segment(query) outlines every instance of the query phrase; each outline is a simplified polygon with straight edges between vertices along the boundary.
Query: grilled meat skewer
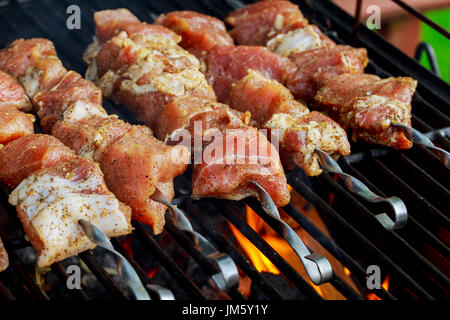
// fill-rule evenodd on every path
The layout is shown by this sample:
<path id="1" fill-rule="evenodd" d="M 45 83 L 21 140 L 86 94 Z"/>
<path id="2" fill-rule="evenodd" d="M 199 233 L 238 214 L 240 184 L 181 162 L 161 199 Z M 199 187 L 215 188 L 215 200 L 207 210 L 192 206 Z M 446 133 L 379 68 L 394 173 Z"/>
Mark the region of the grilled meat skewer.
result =
<path id="1" fill-rule="evenodd" d="M 411 101 L 418 82 L 408 77 L 380 79 L 378 76 L 362 74 L 368 61 L 365 49 L 359 49 L 335 44 L 331 39 L 321 33 L 317 26 L 312 25 L 305 19 L 297 6 L 289 1 L 277 0 L 273 1 L 261 1 L 230 12 L 225 21 L 233 27 L 230 33 L 239 45 L 256 45 L 265 46 L 275 53 L 291 60 L 297 69 L 284 84 L 291 90 L 295 98 L 299 98 L 328 113 L 346 129 L 351 131 L 353 139 L 387 146 L 399 149 L 410 149 L 412 144 L 401 129 L 390 124 L 398 123 L 411 127 Z"/>
<path id="2" fill-rule="evenodd" d="M 38 267 L 44 267 L 97 246 L 88 239 L 78 223 L 79 219 L 83 218 L 100 227 L 110 237 L 131 233 L 131 209 L 116 199 L 106 186 L 100 169 L 96 163 L 76 156 L 72 151 L 52 136 L 33 133 L 33 117 L 24 113 L 16 108 L 23 108 L 13 101 L 12 105 L 0 105 L 0 122 L 6 133 L 0 135 L 2 146 L 0 150 L 0 181 L 13 189 L 8 201 L 15 206 L 20 220 L 38 256 L 37 263 Z M 7 88 L 17 91 L 20 86 L 13 78 L 0 72 L 4 87 L 3 96 L 8 96 Z M 6 261 L 2 252 L 1 256 L 2 264 Z M 27 98 L 23 90 L 23 102 Z"/>
<path id="3" fill-rule="evenodd" d="M 152 128 L 160 139 L 166 141 L 175 132 L 188 131 L 190 138 L 183 142 L 190 146 L 191 138 L 196 136 L 200 137 L 200 157 L 196 157 L 193 151 L 194 160 L 209 158 L 205 152 L 209 149 L 220 150 L 221 144 L 226 145 L 226 129 L 235 129 L 236 138 L 241 140 L 245 148 L 232 154 L 225 152 L 211 163 L 194 163 L 194 171 L 192 183 L 193 198 L 212 196 L 236 200 L 251 195 L 257 196 L 258 192 L 250 180 L 256 180 L 271 193 L 271 196 L 277 205 L 285 205 L 290 201 L 283 169 L 277 153 L 263 135 L 258 134 L 254 128 L 249 127 L 247 116 L 215 102 L 215 95 L 201 71 L 201 65 L 198 59 L 181 48 L 177 43 L 181 38 L 167 28 L 165 33 L 160 32 L 162 27 L 139 22 L 130 23 L 132 14 L 126 9 L 100 11 L 95 14 L 97 40 L 86 50 L 85 59 L 89 64 L 87 75 L 93 77 L 101 88 L 104 95 L 120 102 L 136 114 L 138 118 Z M 262 144 L 262 149 L 251 148 L 249 143 L 256 140 Z M 170 124 L 171 132 L 163 132 L 162 123 Z M 210 132 L 218 130 L 214 142 L 209 141 Z M 201 129 L 195 133 L 194 126 L 195 121 L 201 124 Z M 244 164 L 232 159 L 244 159 Z M 159 32 L 148 31 L 157 27 Z M 102 44 L 102 40 L 115 35 Z M 250 160 L 255 163 L 247 164 Z M 268 150 L 268 154 L 261 153 Z"/>
<path id="4" fill-rule="evenodd" d="M 50 133 L 72 149 L 80 156 L 98 162 L 105 176 L 105 181 L 112 192 L 122 201 L 128 204 L 133 210 L 133 218 L 152 226 L 156 235 L 162 231 L 164 224 L 164 217 L 167 207 L 150 199 L 156 188 L 164 192 L 167 198 L 172 199 L 174 194 L 172 179 L 184 171 L 189 161 L 188 151 L 181 147 L 169 147 L 153 137 L 153 133 L 147 127 L 130 125 L 113 115 L 109 116 L 102 106 L 102 94 L 98 88 L 75 72 L 66 70 L 57 56 L 53 43 L 45 39 L 34 39 L 26 40 L 20 39 L 15 41 L 0 53 L 1 63 L 0 67 L 15 76 L 29 94 L 40 120 L 43 130 Z"/>

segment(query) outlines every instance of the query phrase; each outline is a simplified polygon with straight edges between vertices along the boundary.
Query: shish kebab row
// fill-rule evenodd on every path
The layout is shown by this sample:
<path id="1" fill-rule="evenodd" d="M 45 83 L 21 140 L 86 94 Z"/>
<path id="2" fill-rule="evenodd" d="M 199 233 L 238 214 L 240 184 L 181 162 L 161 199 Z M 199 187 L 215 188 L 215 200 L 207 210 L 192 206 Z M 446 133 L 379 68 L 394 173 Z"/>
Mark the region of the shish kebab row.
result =
<path id="1" fill-rule="evenodd" d="M 178 129 L 189 127 L 193 119 L 201 119 L 206 128 L 227 127 L 242 127 L 252 135 L 256 135 L 249 125 L 248 115 L 230 111 L 226 105 L 212 102 L 214 94 L 198 73 L 200 66 L 196 60 L 179 50 L 175 42 L 181 40 L 175 34 L 164 28 L 140 22 L 126 10 L 103 12 L 96 14 L 97 34 L 100 43 L 112 37 L 99 51 L 95 50 L 95 63 L 91 69 L 91 74 L 96 73 L 95 77 L 104 72 L 98 83 L 106 96 L 114 96 L 138 114 L 142 120 L 153 127 L 158 137 L 169 142 L 172 133 Z M 67 144 L 72 144 L 79 152 L 93 156 L 98 151 L 95 157 L 103 158 L 104 154 L 97 145 L 92 150 L 92 144 L 83 145 L 83 139 L 93 139 L 93 135 L 86 134 L 86 131 L 96 132 L 103 131 L 103 122 L 82 124 L 83 128 L 73 131 L 73 119 L 70 119 L 70 112 L 75 115 L 75 122 L 95 116 L 105 115 L 100 103 L 92 103 L 91 97 L 95 97 L 95 93 L 90 92 L 80 98 L 76 92 L 87 91 L 82 79 L 76 74 L 71 72 L 54 82 L 58 85 L 50 91 L 36 94 L 36 76 L 43 76 L 40 80 L 45 88 L 45 81 L 51 82 L 51 75 L 59 75 L 55 55 L 48 47 L 30 56 L 44 59 L 29 66 L 15 75 L 15 70 L 8 70 L 23 83 L 37 108 L 42 121 L 43 128 L 49 131 L 52 126 L 59 129 L 52 129 L 53 133 L 63 138 L 65 135 Z M 262 92 L 266 91 L 266 110 L 253 110 L 259 123 L 269 123 L 266 127 L 270 128 L 270 123 L 284 123 L 284 128 L 296 128 L 296 131 L 304 132 L 303 141 L 299 141 L 300 134 L 293 135 L 298 141 L 291 141 L 285 133 L 283 141 L 284 146 L 291 144 L 295 147 L 294 152 L 288 148 L 286 154 L 295 154 L 291 159 L 308 171 L 307 167 L 314 168 L 310 150 L 306 150 L 305 144 L 313 139 L 316 144 L 319 135 L 320 146 L 326 146 L 327 137 L 337 145 L 332 152 L 338 150 L 345 154 L 343 146 L 348 146 L 345 135 L 340 127 L 331 120 L 315 112 L 309 113 L 306 107 L 295 101 L 288 90 L 275 81 L 263 78 L 262 70 L 251 66 L 255 71 L 250 71 L 246 80 L 251 81 L 253 76 L 257 82 L 261 80 L 265 85 Z M 249 194 L 256 194 L 249 185 L 231 190 L 228 194 L 224 194 L 223 190 L 205 179 L 203 194 L 231 198 L 241 198 Z M 194 172 L 199 172 L 200 179 L 193 179 L 193 190 L 202 176 L 210 178 L 209 173 L 226 187 L 230 182 L 223 179 L 230 175 L 230 168 L 218 173 L 217 168 L 209 168 L 201 165 L 195 167 Z M 274 65 L 280 68 L 274 72 L 282 79 L 285 59 L 274 59 L 275 55 L 269 56 L 268 51 L 259 49 L 263 58 L 255 63 L 261 67 L 267 65 L 267 56 L 279 63 Z M 276 193 L 277 189 L 270 189 L 270 182 L 267 188 L 278 205 L 288 203 L 288 193 L 282 192 Z M 25 46 L 20 49 L 20 41 L 6 50 L 20 52 L 24 48 L 30 52 L 36 52 L 36 46 Z M 269 162 L 275 169 L 277 181 L 282 175 L 282 169 L 275 160 L 270 159 Z M 326 129 L 313 130 L 310 125 L 317 126 L 317 121 L 323 121 Z M 208 37 L 211 36 L 207 33 L 202 35 L 201 45 L 210 45 Z M 162 63 L 151 66 L 161 70 L 146 69 L 155 58 Z M 249 176 L 248 171 L 255 175 L 255 168 L 248 169 L 238 188 Z M 41 107 L 47 104 L 51 105 L 55 100 L 53 112 Z M 114 47 L 121 49 L 114 52 L 120 52 L 120 57 L 113 57 Z M 276 103 L 267 105 L 271 93 Z M 242 50 L 252 64 L 252 53 L 247 53 Z M 73 112 L 68 108 L 72 102 L 76 105 Z M 66 137 L 69 132 L 76 132 L 76 136 Z M 92 49 L 87 56 L 92 63 Z M 225 83 L 231 83 L 225 76 L 216 79 L 226 79 Z M 232 89 L 240 88 L 231 81 Z M 119 31 L 127 30 L 125 34 L 121 33 L 113 37 Z M 235 66 L 234 70 L 243 70 L 241 66 Z M 64 94 L 74 88 L 75 93 Z M 235 178 L 237 165 L 232 170 Z M 310 157 L 306 162 L 305 155 L 309 153 Z M 211 17 L 201 17 L 208 22 Z M 84 113 L 84 118 L 78 118 L 80 113 Z M 146 107 L 150 101 L 153 108 Z M 245 90 L 245 81 L 240 89 Z M 205 55 L 203 49 L 198 55 Z M 86 101 L 94 106 L 86 106 Z M 303 149 L 297 149 L 303 143 Z M 63 114 L 69 115 L 67 120 Z M 235 94 L 238 100 L 240 94 Z M 314 174 L 312 169 L 308 174 Z M 66 96 L 61 100 L 60 95 Z M 185 41 L 183 36 L 182 46 Z M 327 130 L 332 133 L 327 135 Z"/>
<path id="2" fill-rule="evenodd" d="M 320 32 L 317 27 L 310 27 L 331 50 L 327 54 L 317 55 L 313 54 L 304 59 L 307 68 L 297 68 L 292 61 L 260 46 L 235 46 L 224 25 L 220 20 L 191 11 L 177 11 L 159 17 L 154 25 L 141 22 L 127 9 L 98 11 L 95 15 L 96 36 L 83 57 L 89 65 L 86 75 L 98 84 L 104 95 L 123 104 L 155 131 L 156 137 L 170 144 L 178 142 L 178 130 L 187 128 L 192 132 L 192 123 L 196 118 L 209 113 L 215 98 L 230 105 L 235 112 L 250 112 L 252 118 L 245 124 L 275 132 L 280 142 L 280 155 L 285 168 L 291 168 L 298 164 L 310 177 L 323 172 L 318 160 L 324 155 L 337 156 L 350 154 L 350 146 L 345 132 L 340 125 L 320 112 L 311 111 L 290 92 L 302 93 L 301 88 L 310 91 L 317 87 L 316 78 L 326 79 L 335 75 L 361 73 L 367 63 L 366 49 L 355 49 L 348 46 L 338 46 Z M 390 123 L 391 104 L 374 104 L 355 112 L 344 112 L 348 117 L 352 114 L 371 128 L 358 129 L 361 136 L 368 136 L 383 143 L 388 140 L 411 144 L 402 132 L 394 128 L 380 129 L 380 124 Z M 359 185 L 364 192 L 357 193 L 369 201 L 384 201 L 391 205 L 395 214 L 395 223 L 384 224 L 387 228 L 404 226 L 408 212 L 402 201 L 398 197 L 380 198 L 353 177 L 337 170 L 347 185 Z M 410 124 L 410 101 L 414 90 L 411 90 L 404 115 L 405 121 Z M 301 15 L 299 8 L 286 1 L 271 1 L 296 8 L 295 15 Z M 177 44 L 197 56 L 198 60 L 182 52 Z M 394 78 L 379 81 L 379 84 L 397 82 Z M 229 109 L 228 105 L 214 102 L 214 105 Z M 160 119 L 174 119 L 171 126 Z M 199 70 L 204 73 L 208 83 L 199 75 Z M 228 126 L 236 127 L 236 122 L 228 121 Z M 325 161 L 329 164 L 332 158 L 328 156 Z M 299 38 L 290 45 L 299 44 Z M 266 17 L 265 12 L 255 15 Z M 388 115 L 382 113 L 388 109 Z"/>
<path id="3" fill-rule="evenodd" d="M 94 243 L 89 240 L 78 224 L 78 219 L 84 219 L 96 225 L 101 225 L 103 231 L 110 237 L 124 235 L 131 232 L 131 209 L 117 199 L 107 188 L 100 167 L 94 162 L 78 156 L 61 142 L 52 136 L 41 134 L 34 134 L 34 117 L 20 110 L 31 110 L 31 104 L 22 87 L 10 76 L 0 71 L 0 181 L 14 189 L 9 198 L 9 202 L 16 207 L 19 218 L 30 240 L 37 252 L 39 266 L 44 267 L 63 259 L 95 247 Z M 7 254 L 0 245 L 0 272 L 8 266 Z"/>
<path id="4" fill-rule="evenodd" d="M 108 116 L 101 105 L 101 92 L 89 81 L 85 80 L 75 72 L 65 70 L 58 58 L 51 42 L 44 39 L 21 40 L 14 42 L 0 53 L 0 68 L 12 75 L 23 85 L 39 116 L 43 130 L 51 133 L 73 149 L 81 157 L 97 161 L 103 172 L 106 183 L 118 198 L 129 204 L 132 209 L 134 218 L 151 225 L 156 233 L 161 232 L 164 222 L 165 207 L 151 200 L 152 193 L 157 189 L 166 193 L 166 198 L 173 198 L 173 176 L 183 172 L 189 161 L 189 152 L 183 147 L 171 147 L 153 138 L 151 130 L 143 126 L 132 126 L 112 116 Z M 255 143 L 271 151 L 264 154 L 257 149 L 249 157 L 261 156 L 258 162 L 252 165 L 233 164 L 216 173 L 224 187 L 218 196 L 234 199 L 240 199 L 256 192 L 248 187 L 247 178 L 266 186 L 277 198 L 277 205 L 288 204 L 289 196 L 283 170 L 276 151 L 263 135 L 253 128 L 242 125 L 248 144 Z M 28 149 L 21 146 L 23 162 L 14 162 L 15 167 L 8 168 L 6 164 L 19 153 L 8 144 L 3 150 L 5 164 L 0 172 L 0 180 L 14 188 L 18 182 L 30 174 L 25 169 L 30 154 Z M 38 253 L 38 265 L 43 267 L 88 248 L 75 249 L 70 242 L 58 247 L 50 244 L 55 254 L 47 259 L 41 258 L 45 250 L 40 247 L 41 238 L 45 238 L 49 230 L 34 226 L 27 233 L 39 228 L 40 238 L 30 238 Z M 201 184 L 209 184 L 209 180 L 200 178 L 209 171 L 207 167 L 200 165 L 194 169 L 193 190 L 201 190 L 194 195 L 201 196 L 203 191 L 211 192 Z M 212 107 L 212 114 L 230 118 L 234 121 L 242 122 L 229 109 L 222 105 Z M 28 206 L 37 206 L 38 199 L 29 200 Z M 60 237 L 71 237 L 64 230 L 60 230 Z M 48 189 L 50 193 L 54 192 L 50 183 L 42 187 Z M 76 225 L 76 220 L 79 216 L 75 215 L 71 217 L 72 225 Z M 37 147 L 32 140 L 29 147 L 34 151 Z M 68 217 L 77 208 L 69 208 Z M 232 154 L 225 154 L 224 157 L 246 155 Z"/>
<path id="5" fill-rule="evenodd" d="M 283 110 L 284 103 L 280 103 L 280 94 L 274 94 L 273 79 L 288 88 L 295 99 L 299 99 L 327 113 L 345 129 L 351 131 L 353 139 L 403 149 L 411 148 L 412 144 L 407 138 L 401 129 L 391 126 L 394 122 L 411 126 L 411 100 L 418 82 L 408 77 L 402 77 L 382 79 L 374 75 L 364 74 L 364 69 L 368 62 L 366 49 L 337 44 L 304 18 L 298 6 L 288 1 L 265 1 L 251 4 L 230 13 L 225 20 L 233 28 L 228 35 L 223 22 L 214 18 L 189 11 L 173 12 L 159 17 L 155 23 L 168 27 L 184 37 L 180 45 L 204 61 L 207 80 L 213 86 L 219 101 L 229 103 L 232 108 L 250 111 L 255 120 L 262 122 L 262 126 L 268 126 L 268 121 L 276 115 L 283 115 L 283 120 L 301 116 L 301 111 L 307 108 L 301 103 L 296 112 Z M 344 148 L 339 148 L 341 154 L 345 155 L 348 151 Z M 285 126 L 286 122 L 279 122 L 280 127 Z M 233 38 L 238 45 L 233 45 Z"/>
<path id="6" fill-rule="evenodd" d="M 164 170 L 166 166 L 176 172 L 184 171 L 188 161 L 180 156 L 188 157 L 189 153 L 179 147 L 169 147 L 158 141 L 156 145 L 149 129 L 141 126 L 131 126 L 113 116 L 107 116 L 101 105 L 101 95 L 96 87 L 76 73 L 71 71 L 67 72 L 57 57 L 52 43 L 44 39 L 20 40 L 14 42 L 0 53 L 1 68 L 12 75 L 24 86 L 41 121 L 41 126 L 45 132 L 49 132 L 75 150 L 76 154 L 98 162 L 105 176 L 106 183 L 118 198 L 131 206 L 134 218 L 140 220 L 153 226 L 155 233 L 160 232 L 164 223 L 162 213 L 166 209 L 150 207 L 152 189 L 164 191 L 163 186 L 157 186 L 159 174 L 168 180 L 169 189 L 167 198 L 171 198 L 173 194 L 172 176 Z M 254 186 L 255 182 L 266 190 L 277 205 L 283 205 L 289 203 L 289 195 L 283 170 L 277 151 L 262 133 L 248 124 L 249 114 L 231 111 L 228 106 L 203 99 L 199 99 L 189 96 L 180 96 L 172 102 L 173 109 L 177 116 L 170 112 L 159 117 L 159 121 L 167 125 L 160 130 L 181 129 L 189 126 L 193 118 L 202 122 L 204 131 L 199 134 L 203 137 L 210 128 L 220 129 L 235 128 L 240 130 L 220 138 L 225 140 L 224 147 L 238 135 L 246 141 L 245 150 L 228 149 L 224 150 L 223 158 L 255 158 L 257 162 L 231 163 L 222 164 L 205 162 L 194 166 L 192 186 L 194 197 L 213 196 L 229 199 L 241 199 L 250 195 L 258 195 L 259 190 Z M 181 58 L 198 65 L 198 61 L 176 45 L 173 48 Z M 204 83 L 203 87 L 213 98 L 214 94 L 204 79 L 203 75 L 197 70 L 197 78 Z M 147 28 L 148 24 L 142 23 L 138 27 Z M 221 142 L 216 138 L 210 145 Z M 159 157 L 153 154 L 167 152 Z M 181 164 L 172 162 L 176 158 Z M 183 110 L 183 104 L 190 106 Z M 211 184 L 211 178 L 217 182 Z M 258 145 L 256 149 L 250 145 Z M 45 264 L 37 262 L 41 267 Z M 170 34 L 177 35 L 166 29 Z M 166 156 L 171 152 L 171 157 Z"/>

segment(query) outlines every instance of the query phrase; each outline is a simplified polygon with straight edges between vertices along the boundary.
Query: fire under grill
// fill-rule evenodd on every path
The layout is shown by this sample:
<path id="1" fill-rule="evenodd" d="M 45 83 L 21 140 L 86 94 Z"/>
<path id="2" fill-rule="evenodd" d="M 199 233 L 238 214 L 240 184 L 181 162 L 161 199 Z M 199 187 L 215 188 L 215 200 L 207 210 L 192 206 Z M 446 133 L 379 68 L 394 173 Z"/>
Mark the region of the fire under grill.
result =
<path id="1" fill-rule="evenodd" d="M 408 222 L 404 228 L 393 231 L 386 230 L 374 216 L 390 208 L 366 202 L 349 192 L 334 174 L 324 173 L 318 177 L 308 178 L 298 169 L 286 173 L 292 190 L 292 202 L 280 210 L 282 217 L 300 236 L 310 250 L 329 259 L 334 271 L 330 283 L 318 286 L 312 284 L 286 242 L 279 237 L 275 226 L 256 200 L 250 199 L 238 202 L 213 199 L 194 201 L 189 198 L 191 171 L 175 179 L 176 201 L 185 212 L 196 230 L 211 241 L 218 250 L 227 254 L 233 259 L 239 269 L 240 287 L 224 293 L 216 287 L 210 276 L 218 271 L 205 256 L 197 251 L 191 238 L 176 228 L 169 219 L 162 234 L 156 237 L 145 225 L 134 223 L 134 234 L 112 240 L 114 246 L 133 266 L 144 285 L 158 285 L 171 290 L 177 300 L 230 299 L 236 300 L 283 299 L 447 299 L 449 292 L 449 210 L 450 196 L 448 188 L 450 174 L 436 154 L 418 145 L 405 152 L 364 144 L 353 144 L 352 155 L 338 161 L 344 171 L 356 177 L 381 196 L 399 196 L 408 207 Z M 143 21 L 151 21 L 161 13 L 177 10 L 192 10 L 222 18 L 239 5 L 239 1 L 180 0 L 152 1 L 66 1 L 46 0 L 4 1 L 0 2 L 0 47 L 18 38 L 45 37 L 53 41 L 65 66 L 83 74 L 85 69 L 81 54 L 92 39 L 94 28 L 92 17 L 95 11 L 110 8 L 127 7 Z M 0 214 L 1 234 L 10 257 L 10 267 L 0 274 L 0 299 L 28 299 L 35 300 L 58 299 L 132 299 L 132 294 L 117 274 L 113 258 L 98 248 L 54 264 L 36 283 L 33 249 L 26 239 L 14 209 L 7 202 L 8 189 L 0 191 Z M 371 60 L 366 71 L 383 77 L 406 75 L 419 80 L 419 86 L 413 100 L 413 127 L 426 134 L 436 145 L 449 150 L 450 118 L 450 86 L 374 33 L 361 26 L 354 31 L 354 20 L 330 1 L 300 1 L 300 8 L 307 18 L 335 41 L 367 48 Z M 76 3 L 82 10 L 81 30 L 66 29 L 67 7 Z M 377 266 L 381 272 L 382 288 L 372 290 L 367 287 L 366 279 L 369 266 Z M 70 265 L 79 266 L 82 274 L 81 289 L 69 289 L 67 285 L 70 275 L 67 271 Z M 132 123 L 138 122 L 125 108 L 104 100 L 106 110 Z"/>

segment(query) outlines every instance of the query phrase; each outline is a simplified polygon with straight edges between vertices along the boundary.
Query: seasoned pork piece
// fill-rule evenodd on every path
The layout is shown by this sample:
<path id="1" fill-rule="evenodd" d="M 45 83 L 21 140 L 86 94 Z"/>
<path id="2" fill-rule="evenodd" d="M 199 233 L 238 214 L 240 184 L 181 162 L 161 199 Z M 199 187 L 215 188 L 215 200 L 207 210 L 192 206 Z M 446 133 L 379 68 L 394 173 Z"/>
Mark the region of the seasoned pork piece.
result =
<path id="1" fill-rule="evenodd" d="M 296 117 L 309 113 L 308 108 L 303 104 L 295 100 L 289 90 L 278 82 L 263 76 L 260 72 L 250 69 L 247 75 L 233 85 L 228 100 L 231 107 L 242 112 L 249 111 L 253 120 L 257 121 L 259 127 L 263 126 L 277 114 L 289 114 Z"/>
<path id="2" fill-rule="evenodd" d="M 205 76 L 209 83 L 214 89 L 218 101 L 223 103 L 227 102 L 232 85 L 240 80 L 247 75 L 249 69 L 257 70 L 265 76 L 284 84 L 296 70 L 295 65 L 288 59 L 274 54 L 264 47 L 236 46 L 220 46 L 211 50 L 205 61 L 207 68 Z"/>
<path id="3" fill-rule="evenodd" d="M 65 113 L 69 106 L 70 106 L 77 102 L 82 102 L 90 104 L 90 108 L 92 108 L 106 116 L 106 113 L 101 106 L 102 102 L 102 94 L 100 89 L 96 87 L 93 83 L 87 80 L 83 79 L 81 75 L 73 71 L 69 71 L 51 90 L 38 92 L 33 99 L 33 103 L 40 119 L 41 126 L 45 132 L 50 132 L 56 121 L 63 120 Z"/>
<path id="4" fill-rule="evenodd" d="M 331 78 L 319 89 L 314 98 L 315 104 L 331 115 L 345 128 L 351 129 L 353 139 L 373 143 L 380 144 L 400 149 L 408 149 L 413 145 L 400 129 L 391 126 L 392 123 L 400 123 L 411 126 L 411 101 L 418 82 L 408 77 L 402 77 L 381 79 L 377 76 L 366 74 L 343 74 Z"/>
<path id="5" fill-rule="evenodd" d="M 248 126 L 243 128 L 228 129 L 222 134 L 216 134 L 213 141 L 204 148 L 202 163 L 194 165 L 194 170 L 192 180 L 192 197 L 196 198 L 207 197 L 215 197 L 233 200 L 239 200 L 251 196 L 258 196 L 257 190 L 251 181 L 255 181 L 267 191 L 277 206 L 282 206 L 289 203 L 290 195 L 287 187 L 287 183 L 278 153 L 274 146 L 269 142 L 264 134 L 253 127 Z"/>
<path id="6" fill-rule="evenodd" d="M 300 166 L 309 177 L 322 173 L 318 158 L 314 152 L 317 148 L 335 157 L 350 154 L 350 146 L 344 130 L 330 118 L 315 111 L 309 112 L 308 108 L 300 102 L 296 101 L 288 89 L 277 82 L 269 79 L 254 71 L 250 71 L 248 75 L 234 85 L 231 91 L 229 100 L 231 107 L 243 112 L 250 111 L 252 116 L 258 123 L 259 128 L 270 129 L 272 136 L 277 134 L 280 142 L 280 155 L 285 167 L 291 168 L 295 165 Z"/>
<path id="7" fill-rule="evenodd" d="M 152 226 L 155 234 L 161 233 L 164 222 L 164 215 L 167 208 L 160 204 L 153 202 L 150 198 L 156 187 L 163 186 L 163 192 L 169 200 L 173 198 L 173 188 L 172 184 L 173 178 L 183 173 L 190 161 L 190 156 L 187 148 L 179 146 L 170 147 L 153 137 L 151 130 L 144 126 L 133 126 L 123 137 L 110 145 L 100 166 L 105 174 L 105 181 L 115 195 L 122 201 L 130 205 L 133 210 L 133 219 L 143 222 Z"/>
<path id="8" fill-rule="evenodd" d="M 185 141 L 187 145 L 192 146 L 196 141 L 202 141 L 201 146 L 209 141 L 204 141 L 203 136 L 208 136 L 208 132 L 215 130 L 222 131 L 227 128 L 239 128 L 248 125 L 250 118 L 250 113 L 242 113 L 232 109 L 227 105 L 212 101 L 193 97 L 186 96 L 184 97 L 178 97 L 165 106 L 159 117 L 155 132 L 157 137 L 163 141 L 169 141 L 178 142 L 178 138 L 183 136 L 185 130 L 190 133 L 191 141 Z"/>
<path id="9" fill-rule="evenodd" d="M 105 96 L 117 99 L 138 116 L 139 119 L 151 127 L 164 106 L 175 97 L 187 95 L 215 100 L 215 96 L 213 91 L 206 81 L 204 76 L 199 70 L 200 65 L 198 60 L 176 44 L 172 39 L 161 36 L 137 34 L 130 38 L 123 32 L 104 44 L 96 58 L 96 67 L 98 71 L 98 84 Z"/>
<path id="10" fill-rule="evenodd" d="M 99 227 L 109 237 L 114 237 L 131 233 L 131 212 L 130 208 L 118 201 L 110 191 L 106 188 L 100 168 L 94 162 L 78 157 L 74 157 L 51 168 L 39 170 L 21 182 L 10 195 L 9 202 L 15 206 L 20 220 L 29 238 L 37 253 L 37 266 L 46 267 L 53 263 L 95 247 L 97 245 L 89 240 L 78 221 L 84 219 Z"/>
<path id="11" fill-rule="evenodd" d="M 52 135 L 61 141 L 67 146 L 74 150 L 76 154 L 97 162 L 101 163 L 110 146 L 111 145 L 126 134 L 131 129 L 132 125 L 121 120 L 114 116 L 106 117 L 96 117 L 95 116 L 81 119 L 77 121 L 59 121 L 53 126 Z"/>
<path id="12" fill-rule="evenodd" d="M 242 199 L 248 196 L 257 196 L 256 188 L 248 181 L 252 180 L 257 182 L 267 190 L 277 205 L 286 205 L 289 201 L 289 193 L 287 189 L 286 181 L 277 150 L 267 139 L 265 135 L 254 128 L 248 126 L 249 114 L 233 111 L 226 105 L 192 97 L 181 97 L 173 100 L 164 110 L 161 125 L 157 131 L 163 132 L 162 137 L 174 137 L 180 129 L 184 129 L 195 139 L 200 141 L 200 152 L 195 155 L 200 157 L 194 159 L 194 172 L 192 180 L 193 197 L 216 197 L 228 199 Z M 169 123 L 170 118 L 175 119 L 166 131 L 164 123 Z"/>
<path id="13" fill-rule="evenodd" d="M 286 85 L 291 91 L 295 98 L 310 102 L 319 88 L 329 79 L 337 75 L 347 73 L 355 74 L 358 73 L 363 73 L 368 61 L 366 49 L 358 49 L 348 46 L 339 45 L 331 48 L 327 47 L 291 54 L 288 58 L 297 66 L 297 70 L 287 82 Z"/>
<path id="14" fill-rule="evenodd" d="M 216 18 L 192 11 L 176 11 L 160 15 L 154 24 L 159 24 L 173 31 L 182 37 L 179 45 L 202 61 L 213 47 L 225 45 L 233 45 L 233 40 L 227 32 L 226 28 L 223 22 Z"/>
<path id="15" fill-rule="evenodd" d="M 8 255 L 5 249 L 1 237 L 0 240 L 0 272 L 1 272 L 7 269 L 9 265 L 9 260 Z"/>
<path id="16" fill-rule="evenodd" d="M 265 46 L 270 39 L 280 34 L 284 34 L 292 30 L 306 26 L 308 22 L 303 16 L 297 5 L 287 1 L 260 1 L 236 10 L 230 13 L 225 20 L 233 29 L 230 33 L 237 43 L 243 45 L 258 45 Z"/>
<path id="17" fill-rule="evenodd" d="M 286 57 L 291 54 L 323 47 L 331 47 L 335 46 L 335 42 L 321 32 L 321 30 L 315 25 L 310 25 L 308 21 L 304 18 L 298 6 L 288 1 L 261 1 L 236 10 L 230 13 L 225 20 L 233 28 L 230 34 L 238 44 L 254 46 L 256 45 L 265 46 L 274 52 L 282 56 Z"/>
<path id="18" fill-rule="evenodd" d="M 0 71 L 0 109 L 5 106 L 9 106 L 14 107 L 20 110 L 27 112 L 31 111 L 32 107 L 31 103 L 23 88 L 13 77 L 8 74 L 4 72 Z"/>
<path id="19" fill-rule="evenodd" d="M 127 9 L 122 8 L 120 9 L 97 11 L 94 15 L 94 20 L 96 28 L 96 36 L 101 45 L 102 44 L 112 38 L 122 31 L 124 31 L 130 36 L 140 33 L 143 34 L 151 34 L 169 37 L 178 43 L 180 41 L 180 37 L 175 33 L 166 28 L 159 26 L 142 22 Z"/>
<path id="20" fill-rule="evenodd" d="M 62 65 L 61 61 L 56 57 L 56 52 L 53 43 L 46 39 L 36 38 L 29 40 L 19 39 L 13 42 L 6 48 L 0 52 L 0 69 L 16 78 L 25 89 L 27 94 L 31 99 L 39 91 L 52 89 L 66 73 L 67 71 Z"/>
<path id="21" fill-rule="evenodd" d="M 13 140 L 25 135 L 32 134 L 34 131 L 33 123 L 35 120 L 34 116 L 30 114 L 27 114 L 19 110 L 12 106 L 0 106 L 0 145 L 5 144 Z"/>
<path id="22" fill-rule="evenodd" d="M 11 188 L 15 188 L 19 183 L 33 173 L 44 168 L 50 168 L 75 156 L 74 152 L 65 146 L 58 140 L 52 136 L 40 134 L 28 134 L 9 143 L 0 150 L 0 182 L 10 186 Z"/>

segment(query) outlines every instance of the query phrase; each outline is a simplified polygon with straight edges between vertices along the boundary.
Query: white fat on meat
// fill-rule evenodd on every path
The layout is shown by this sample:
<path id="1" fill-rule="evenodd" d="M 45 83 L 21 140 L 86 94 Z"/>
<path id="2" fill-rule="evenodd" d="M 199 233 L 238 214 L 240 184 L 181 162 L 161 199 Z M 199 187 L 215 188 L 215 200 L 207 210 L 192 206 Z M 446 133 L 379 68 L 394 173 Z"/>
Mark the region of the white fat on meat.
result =
<path id="1" fill-rule="evenodd" d="M 273 52 L 279 55 L 286 57 L 290 55 L 290 54 L 302 52 L 308 50 L 316 49 L 321 47 L 321 40 L 319 35 L 312 26 L 305 26 L 307 27 L 295 29 L 284 34 L 279 34 L 267 42 L 267 48 Z"/>
<path id="2" fill-rule="evenodd" d="M 388 129 L 392 123 L 401 123 L 409 125 L 409 119 L 405 115 L 409 114 L 408 105 L 405 104 L 397 100 L 395 100 L 382 96 L 374 95 L 370 95 L 366 97 L 357 98 L 353 105 L 353 110 L 348 113 L 350 117 L 354 114 L 356 122 L 360 123 L 364 121 L 361 111 L 372 110 L 381 107 L 386 107 L 394 112 L 386 116 L 385 114 L 383 119 L 380 123 L 383 130 Z"/>
<path id="3" fill-rule="evenodd" d="M 73 122 L 77 122 L 83 119 L 87 118 L 96 117 L 100 117 L 107 118 L 108 116 L 107 112 L 103 108 L 103 107 L 92 103 L 80 100 L 70 105 L 64 112 L 62 118 L 63 121 Z"/>
<path id="4" fill-rule="evenodd" d="M 38 257 L 38 266 L 44 267 L 63 259 L 95 247 L 94 243 L 90 241 L 78 223 L 79 219 L 85 219 L 103 230 L 108 237 L 123 235 L 132 231 L 125 215 L 121 210 L 119 201 L 111 194 L 104 195 L 96 194 L 94 190 L 103 183 L 101 177 L 92 175 L 83 180 L 74 181 L 70 174 L 65 177 L 57 176 L 51 176 L 46 173 L 38 173 L 27 178 L 10 194 L 9 203 L 20 208 L 25 215 L 27 223 L 34 231 L 42 243 L 42 249 Z"/>

